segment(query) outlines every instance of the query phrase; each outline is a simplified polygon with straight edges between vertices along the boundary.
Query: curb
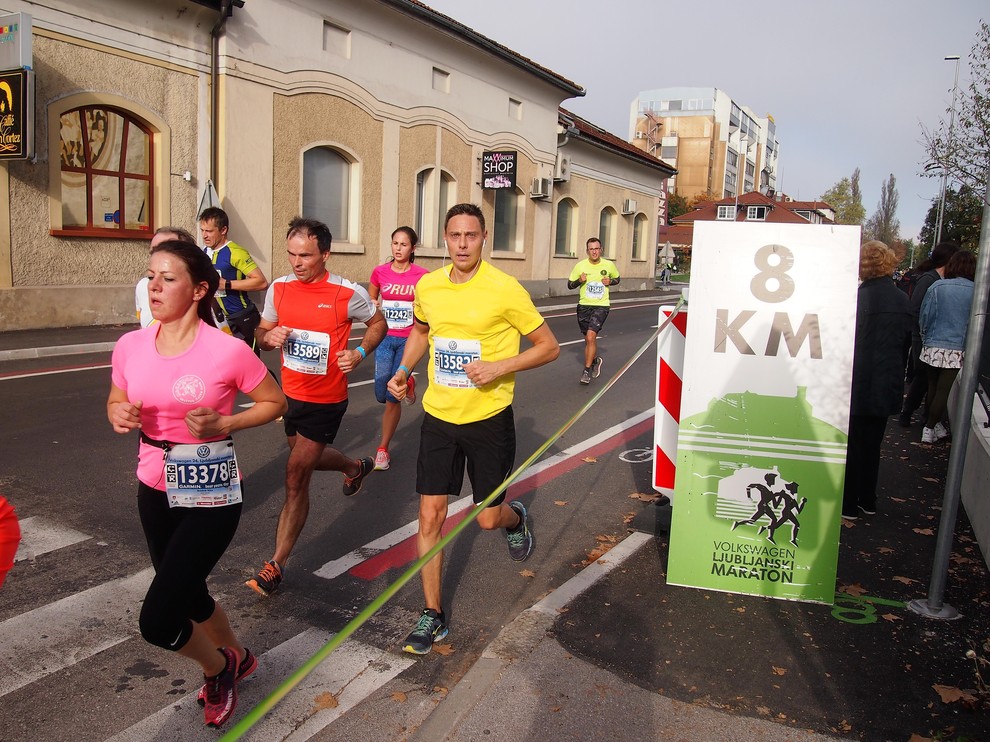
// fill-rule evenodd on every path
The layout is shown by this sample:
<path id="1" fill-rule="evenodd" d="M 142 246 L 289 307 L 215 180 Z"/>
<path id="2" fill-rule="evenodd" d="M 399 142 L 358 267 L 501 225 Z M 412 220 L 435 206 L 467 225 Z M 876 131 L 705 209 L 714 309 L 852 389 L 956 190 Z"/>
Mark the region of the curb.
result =
<path id="1" fill-rule="evenodd" d="M 652 539 L 652 535 L 636 532 L 629 535 L 595 562 L 591 564 L 505 626 L 452 690 L 409 738 L 407 742 L 436 742 L 448 739 L 502 675 L 516 661 L 530 654 L 546 637 L 547 632 L 553 625 L 561 609 L 626 560 Z"/>

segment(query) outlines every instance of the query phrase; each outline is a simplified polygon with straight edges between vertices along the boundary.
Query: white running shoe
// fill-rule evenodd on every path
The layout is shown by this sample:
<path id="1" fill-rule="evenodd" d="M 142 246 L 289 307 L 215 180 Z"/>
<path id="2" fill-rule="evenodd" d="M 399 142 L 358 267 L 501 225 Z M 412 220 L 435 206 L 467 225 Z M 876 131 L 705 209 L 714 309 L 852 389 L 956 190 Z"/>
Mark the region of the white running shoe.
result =
<path id="1" fill-rule="evenodd" d="M 934 426 L 933 431 L 935 440 L 938 441 L 949 437 L 949 432 L 941 422 L 939 422 Z"/>
<path id="2" fill-rule="evenodd" d="M 924 427 L 922 434 L 922 443 L 927 444 L 932 444 L 936 442 L 935 432 L 933 428 L 928 427 Z"/>

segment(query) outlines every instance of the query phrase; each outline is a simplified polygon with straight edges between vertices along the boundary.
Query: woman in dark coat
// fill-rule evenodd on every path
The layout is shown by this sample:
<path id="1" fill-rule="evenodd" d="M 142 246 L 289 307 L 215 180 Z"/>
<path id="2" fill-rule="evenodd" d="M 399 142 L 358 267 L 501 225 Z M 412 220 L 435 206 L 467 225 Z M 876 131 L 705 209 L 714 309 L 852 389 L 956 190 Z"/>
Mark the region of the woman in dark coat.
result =
<path id="1" fill-rule="evenodd" d="M 862 282 L 858 294 L 850 415 L 842 512 L 843 518 L 854 519 L 862 512 L 870 516 L 876 512 L 876 492 L 881 448 L 888 417 L 901 409 L 903 382 L 902 350 L 910 331 L 910 316 L 908 298 L 892 281 L 892 272 L 899 259 L 883 242 L 869 241 L 861 246 L 859 275 Z"/>

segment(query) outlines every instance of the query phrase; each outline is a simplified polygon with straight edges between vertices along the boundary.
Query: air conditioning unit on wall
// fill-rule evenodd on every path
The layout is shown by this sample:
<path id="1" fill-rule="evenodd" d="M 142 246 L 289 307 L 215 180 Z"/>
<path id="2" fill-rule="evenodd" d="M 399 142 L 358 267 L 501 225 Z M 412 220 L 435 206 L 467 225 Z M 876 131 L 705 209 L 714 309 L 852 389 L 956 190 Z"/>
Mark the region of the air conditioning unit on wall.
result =
<path id="1" fill-rule="evenodd" d="M 548 178 L 534 178 L 532 182 L 530 197 L 534 199 L 542 199 L 549 198 L 551 193 L 551 180 Z"/>
<path id="2" fill-rule="evenodd" d="M 556 182 L 565 182 L 570 179 L 571 161 L 569 156 L 558 151 L 556 159 L 553 180 Z"/>
<path id="3" fill-rule="evenodd" d="M 637 212 L 637 201 L 630 199 L 624 199 L 622 205 L 622 215 L 631 215 Z"/>

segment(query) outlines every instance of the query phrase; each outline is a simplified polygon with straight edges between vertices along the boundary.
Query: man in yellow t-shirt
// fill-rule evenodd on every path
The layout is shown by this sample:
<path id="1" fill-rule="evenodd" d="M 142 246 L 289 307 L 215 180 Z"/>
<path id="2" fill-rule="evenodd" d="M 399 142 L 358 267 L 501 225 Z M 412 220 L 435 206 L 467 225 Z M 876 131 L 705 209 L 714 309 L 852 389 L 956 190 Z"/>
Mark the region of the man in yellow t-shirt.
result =
<path id="1" fill-rule="evenodd" d="M 602 257 L 602 246 L 599 238 L 593 237 L 586 241 L 588 258 L 576 263 L 569 276 L 568 289 L 574 289 L 580 287 L 577 317 L 580 329 L 585 338 L 585 350 L 584 369 L 579 383 L 586 385 L 590 383 L 592 378 L 596 378 L 600 375 L 603 359 L 597 355 L 597 338 L 607 318 L 610 308 L 609 287 L 618 285 L 620 281 L 618 270 L 612 261 Z"/>
<path id="2" fill-rule="evenodd" d="M 427 273 L 415 287 L 414 326 L 406 344 L 401 364 L 387 388 L 399 401 L 405 396 L 408 377 L 418 361 L 429 351 L 429 386 L 423 397 L 424 414 L 417 470 L 417 490 L 420 494 L 418 552 L 422 556 L 438 543 L 447 514 L 448 496 L 459 494 L 466 465 L 476 504 L 488 497 L 512 471 L 515 454 L 515 432 L 512 406 L 515 373 L 551 362 L 559 356 L 559 343 L 519 282 L 481 259 L 487 236 L 483 211 L 474 204 L 457 204 L 446 213 L 444 235 L 452 266 Z M 422 568 L 421 577 L 426 607 L 403 645 L 404 652 L 428 654 L 434 642 L 447 636 L 448 628 L 441 600 L 442 552 Z M 505 529 L 511 559 L 523 562 L 530 554 L 534 543 L 527 524 L 526 508 L 517 500 L 506 505 L 503 493 L 476 518 L 482 530 Z M 532 345 L 520 353 L 520 336 L 525 336 Z"/>

